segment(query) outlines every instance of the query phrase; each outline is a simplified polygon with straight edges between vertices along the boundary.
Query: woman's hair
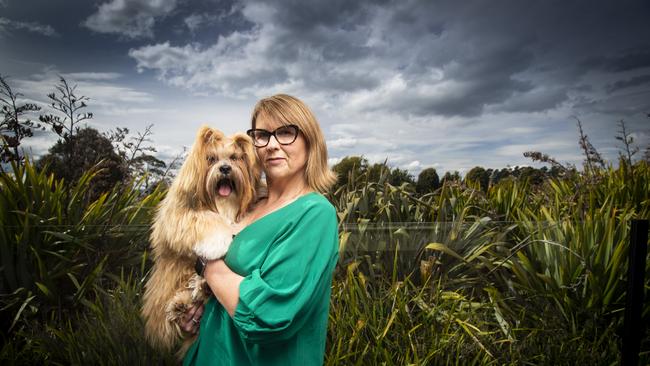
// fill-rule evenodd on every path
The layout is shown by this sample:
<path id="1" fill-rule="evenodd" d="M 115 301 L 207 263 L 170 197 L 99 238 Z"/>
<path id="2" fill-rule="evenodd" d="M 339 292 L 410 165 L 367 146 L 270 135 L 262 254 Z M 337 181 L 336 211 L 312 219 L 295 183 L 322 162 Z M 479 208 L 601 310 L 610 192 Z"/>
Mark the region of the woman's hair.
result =
<path id="1" fill-rule="evenodd" d="M 292 124 L 298 126 L 306 141 L 307 149 L 307 159 L 305 173 L 306 181 L 310 188 L 321 193 L 325 193 L 336 181 L 336 175 L 328 166 L 328 161 L 327 149 L 324 137 L 318 122 L 308 106 L 300 100 L 289 95 L 283 94 L 278 94 L 260 100 L 255 106 L 252 115 L 251 127 L 256 129 L 256 119 L 261 114 L 285 125 Z"/>

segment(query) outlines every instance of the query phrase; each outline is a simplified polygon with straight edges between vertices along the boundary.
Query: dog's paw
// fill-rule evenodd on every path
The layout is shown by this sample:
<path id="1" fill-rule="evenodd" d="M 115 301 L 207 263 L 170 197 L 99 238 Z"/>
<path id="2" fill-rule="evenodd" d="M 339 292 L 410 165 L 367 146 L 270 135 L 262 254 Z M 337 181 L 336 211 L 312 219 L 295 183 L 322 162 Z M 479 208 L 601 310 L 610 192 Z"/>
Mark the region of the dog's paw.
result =
<path id="1" fill-rule="evenodd" d="M 231 234 L 223 232 L 216 232 L 216 233 L 206 238 L 200 242 L 194 247 L 194 251 L 196 255 L 204 258 L 208 260 L 212 260 L 217 259 L 224 257 L 232 240 Z"/>
<path id="2" fill-rule="evenodd" d="M 206 288 L 208 287 L 207 282 L 205 279 L 197 274 L 194 274 L 188 282 L 187 288 L 191 290 L 191 295 L 192 303 L 202 303 L 207 297 L 207 293 Z"/>
<path id="3" fill-rule="evenodd" d="M 188 304 L 177 302 L 172 301 L 167 305 L 165 310 L 166 316 L 167 321 L 175 324 L 179 321 L 188 310 Z"/>

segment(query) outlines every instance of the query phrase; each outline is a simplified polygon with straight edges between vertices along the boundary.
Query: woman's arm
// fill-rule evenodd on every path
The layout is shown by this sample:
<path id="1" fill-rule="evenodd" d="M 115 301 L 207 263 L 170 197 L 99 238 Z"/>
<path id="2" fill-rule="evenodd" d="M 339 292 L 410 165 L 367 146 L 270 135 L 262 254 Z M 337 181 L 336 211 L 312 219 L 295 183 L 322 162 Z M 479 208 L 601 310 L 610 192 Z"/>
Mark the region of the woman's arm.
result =
<path id="1" fill-rule="evenodd" d="M 242 338 L 253 343 L 266 344 L 288 339 L 313 320 L 314 313 L 324 311 L 329 303 L 329 294 L 333 269 L 338 257 L 338 241 L 336 211 L 332 205 L 321 203 L 310 205 L 276 238 L 273 245 L 269 250 L 260 268 L 254 270 L 239 283 L 239 296 L 232 319 Z"/>
<path id="2" fill-rule="evenodd" d="M 204 277 L 216 298 L 226 310 L 231 317 L 234 315 L 239 299 L 239 286 L 244 278 L 231 270 L 226 264 L 222 258 L 217 260 L 209 261 L 206 265 L 204 275 Z"/>

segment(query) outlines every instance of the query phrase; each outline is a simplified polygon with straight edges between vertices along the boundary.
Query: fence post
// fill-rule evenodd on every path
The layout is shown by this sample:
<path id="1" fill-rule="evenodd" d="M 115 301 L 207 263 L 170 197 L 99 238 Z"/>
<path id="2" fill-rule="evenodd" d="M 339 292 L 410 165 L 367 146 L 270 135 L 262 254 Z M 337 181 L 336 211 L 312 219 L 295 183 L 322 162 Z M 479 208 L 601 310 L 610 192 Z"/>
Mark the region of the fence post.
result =
<path id="1" fill-rule="evenodd" d="M 630 365 L 638 365 L 639 358 L 640 344 L 643 334 L 643 326 L 641 323 L 641 319 L 644 297 L 644 281 L 647 252 L 648 230 L 648 220 L 632 220 L 631 224 L 628 268 L 626 302 L 623 331 L 621 364 L 625 366 Z"/>

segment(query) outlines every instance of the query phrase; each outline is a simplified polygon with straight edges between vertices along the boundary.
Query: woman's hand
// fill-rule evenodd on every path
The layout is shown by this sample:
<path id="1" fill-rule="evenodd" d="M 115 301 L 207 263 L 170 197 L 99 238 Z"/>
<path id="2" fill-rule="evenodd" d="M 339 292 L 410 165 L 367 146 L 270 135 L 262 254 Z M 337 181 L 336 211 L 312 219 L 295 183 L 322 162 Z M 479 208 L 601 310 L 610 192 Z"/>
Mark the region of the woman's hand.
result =
<path id="1" fill-rule="evenodd" d="M 200 321 L 204 310 L 204 305 L 201 303 L 196 303 L 189 307 L 183 316 L 179 321 L 179 324 L 182 330 L 183 331 L 190 334 L 194 334 L 198 333 Z"/>

